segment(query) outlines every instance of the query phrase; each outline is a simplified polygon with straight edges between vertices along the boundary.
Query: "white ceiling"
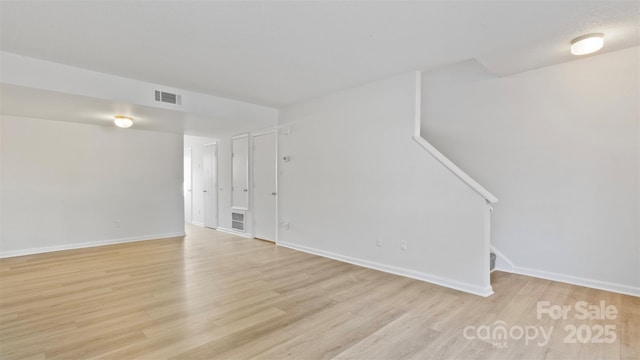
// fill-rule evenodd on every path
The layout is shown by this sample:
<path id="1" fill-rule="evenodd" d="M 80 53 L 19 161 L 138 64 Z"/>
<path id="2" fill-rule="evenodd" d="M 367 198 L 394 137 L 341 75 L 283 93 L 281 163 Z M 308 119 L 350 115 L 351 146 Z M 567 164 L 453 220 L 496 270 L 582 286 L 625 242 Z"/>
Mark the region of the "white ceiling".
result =
<path id="1" fill-rule="evenodd" d="M 145 81 L 272 106 L 281 106 L 407 71 L 433 68 L 475 58 L 495 74 L 503 75 L 574 59 L 569 53 L 569 40 L 584 33 L 600 31 L 605 33 L 605 52 L 639 44 L 639 2 L 539 1 L 507 1 L 337 2 L 164 2 L 160 1 L 138 2 L 111 1 L 103 2 L 53 2 L 1 1 L 0 6 L 0 50 Z"/>
<path id="2" fill-rule="evenodd" d="M 43 119 L 81 123 L 110 127 L 114 127 L 114 114 L 130 115 L 134 117 L 135 121 L 134 125 L 135 129 L 178 133 L 182 134 L 215 137 L 223 135 L 230 135 L 256 129 L 256 122 L 245 119 L 236 119 L 232 121 L 179 111 L 175 111 L 153 107 L 137 105 L 65 93 L 6 84 L 0 84 L 0 95 L 3 114 Z"/>

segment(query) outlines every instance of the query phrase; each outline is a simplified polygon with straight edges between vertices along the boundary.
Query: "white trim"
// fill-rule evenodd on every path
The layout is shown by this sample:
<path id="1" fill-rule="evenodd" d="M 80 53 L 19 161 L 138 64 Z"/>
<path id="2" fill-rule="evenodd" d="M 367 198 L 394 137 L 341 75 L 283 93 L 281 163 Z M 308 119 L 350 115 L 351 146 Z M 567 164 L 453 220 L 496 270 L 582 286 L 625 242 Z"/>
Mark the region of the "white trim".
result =
<path id="1" fill-rule="evenodd" d="M 513 262 L 500 251 L 497 249 L 492 245 L 490 246 L 491 252 L 495 252 L 497 259 L 496 257 L 495 269 L 493 270 L 496 270 L 508 272 L 513 272 L 514 266 Z M 501 266 L 503 262 L 504 262 L 506 266 Z M 502 261 L 497 261 L 500 260 Z"/>
<path id="2" fill-rule="evenodd" d="M 234 230 L 222 227 L 217 227 L 215 230 L 229 234 L 242 237 L 251 239 L 254 237 L 250 235 L 251 234 L 236 231 Z"/>
<path id="3" fill-rule="evenodd" d="M 86 248 L 117 244 L 142 241 L 162 239 L 176 237 L 182 237 L 186 236 L 186 232 L 177 232 L 173 233 L 159 234 L 153 235 L 132 237 L 99 241 L 71 244 L 59 245 L 37 248 L 0 252 L 0 258 L 5 258 L 28 255 L 53 252 L 67 250 Z"/>
<path id="4" fill-rule="evenodd" d="M 632 286 L 585 278 L 578 277 L 529 268 L 514 266 L 512 273 L 550 280 L 565 283 L 618 293 L 639 297 L 640 297 L 640 287 L 636 287 Z"/>
<path id="5" fill-rule="evenodd" d="M 202 222 L 192 221 L 191 224 L 194 225 L 201 227 L 204 227 L 204 223 Z"/>
<path id="6" fill-rule="evenodd" d="M 427 282 L 484 297 L 488 297 L 494 293 L 490 285 L 484 288 L 475 285 L 441 277 L 434 275 L 371 261 L 347 256 L 329 252 L 313 248 L 286 242 L 277 242 L 276 245 L 311 254 L 376 270 L 397 275 Z"/>
<path id="7" fill-rule="evenodd" d="M 250 154 L 252 145 L 250 133 L 245 133 L 234 136 L 231 137 L 231 195 L 231 208 L 234 210 L 243 210 L 248 211 L 251 206 L 251 195 L 252 191 L 250 191 L 252 185 L 251 182 L 250 164 L 252 160 Z M 247 138 L 247 143 L 246 180 L 245 178 L 247 189 L 247 207 L 238 206 L 234 206 L 233 193 L 234 185 L 233 176 L 234 152 L 234 140 L 242 139 L 243 138 Z"/>
<path id="8" fill-rule="evenodd" d="M 278 243 L 279 236 L 280 220 L 280 185 L 279 187 L 280 179 L 280 146 L 280 136 L 282 136 L 280 133 L 280 129 L 276 127 L 276 155 L 275 153 L 276 159 L 276 176 L 275 180 L 276 192 L 276 204 L 275 223 L 276 221 L 275 228 L 275 236 L 274 243 Z"/>
<path id="9" fill-rule="evenodd" d="M 250 194 L 251 198 L 251 204 L 254 204 L 254 210 L 251 217 L 252 222 L 251 233 L 255 239 L 255 220 L 256 216 L 255 209 L 255 166 L 255 138 L 260 136 L 271 135 L 275 136 L 276 149 L 275 150 L 275 190 L 276 194 L 275 205 L 275 216 L 274 220 L 275 224 L 274 240 L 266 239 L 262 239 L 277 243 L 279 222 L 278 211 L 279 204 L 278 199 L 278 195 L 279 191 L 278 186 L 278 165 L 279 161 L 278 148 L 278 128 L 270 128 L 251 133 L 251 150 L 250 148 L 251 156 L 251 188 L 252 190 Z"/>
<path id="10" fill-rule="evenodd" d="M 486 199 L 490 203 L 496 203 L 498 199 L 463 171 L 421 136 L 421 101 L 422 73 L 419 71 L 416 72 L 415 95 L 414 133 L 413 139 L 422 147 L 473 190 Z"/>
<path id="11" fill-rule="evenodd" d="M 271 134 L 274 133 L 276 133 L 277 129 L 275 128 L 266 128 L 268 129 L 264 129 L 256 131 L 251 132 L 251 136 L 253 137 Z"/>
<path id="12" fill-rule="evenodd" d="M 190 223 L 193 219 L 193 150 L 191 146 L 187 146 L 189 147 L 184 147 L 183 154 L 183 205 L 184 219 L 185 223 Z M 189 165 L 190 171 L 189 178 L 190 182 L 187 187 L 186 182 L 184 178 L 185 166 L 184 157 L 188 149 L 189 156 Z M 189 198 L 190 209 L 189 213 L 190 215 L 188 221 L 186 215 L 186 206 L 187 195 Z"/>
<path id="13" fill-rule="evenodd" d="M 413 136 L 413 139 L 428 152 L 448 169 L 455 175 L 465 183 L 473 190 L 486 199 L 490 203 L 494 203 L 499 202 L 497 198 L 478 183 L 452 162 L 445 156 L 423 138 L 420 136 Z"/>
<path id="14" fill-rule="evenodd" d="M 249 133 L 247 132 L 239 134 L 238 134 L 231 137 L 232 140 L 240 139 L 246 137 L 248 138 L 249 137 Z"/>
<path id="15" fill-rule="evenodd" d="M 219 163 L 218 154 L 218 146 L 217 141 L 203 145 L 203 164 L 204 162 L 204 150 L 208 147 L 212 147 L 213 149 L 212 159 L 215 163 L 215 167 L 212 166 L 212 170 L 215 175 L 213 179 L 214 184 L 215 202 L 215 210 L 216 214 L 215 219 L 216 226 L 210 228 L 215 228 L 219 225 L 220 221 L 219 197 L 220 197 L 219 191 L 218 178 L 218 161 Z M 206 216 L 204 205 L 206 201 L 204 193 L 203 194 L 203 227 L 207 227 L 204 223 Z M 204 170 L 203 172 L 203 185 L 204 183 Z"/>
<path id="16" fill-rule="evenodd" d="M 490 258 L 491 244 L 491 220 L 492 208 L 489 203 L 485 198 L 484 203 L 485 203 L 484 216 L 484 229 L 483 248 L 482 252 L 487 255 L 484 258 L 483 272 L 486 276 L 485 280 L 489 284 L 491 284 L 491 262 Z"/>
<path id="17" fill-rule="evenodd" d="M 414 136 L 421 136 L 421 112 L 422 96 L 421 92 L 422 88 L 422 71 L 416 71 L 415 94 L 414 132 Z"/>
<path id="18" fill-rule="evenodd" d="M 494 270 L 528 276 L 575 285 L 634 296 L 640 297 L 640 287 L 636 287 L 620 284 L 568 275 L 541 270 L 517 266 L 506 256 L 492 245 L 490 250 L 497 255 L 496 266 Z"/>

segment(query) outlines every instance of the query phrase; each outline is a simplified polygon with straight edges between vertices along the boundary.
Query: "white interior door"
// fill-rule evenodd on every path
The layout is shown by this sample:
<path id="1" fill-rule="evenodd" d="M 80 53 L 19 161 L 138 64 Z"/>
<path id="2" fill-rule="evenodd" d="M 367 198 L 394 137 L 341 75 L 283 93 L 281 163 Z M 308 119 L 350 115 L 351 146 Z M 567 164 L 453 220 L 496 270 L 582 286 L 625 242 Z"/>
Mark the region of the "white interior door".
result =
<path id="1" fill-rule="evenodd" d="M 261 239 L 275 241 L 276 239 L 276 226 L 277 222 L 276 213 L 277 200 L 276 197 L 277 186 L 276 177 L 277 155 L 276 140 L 276 132 L 256 135 L 253 138 L 253 180 L 254 190 L 253 194 L 254 222 L 254 236 Z"/>
<path id="2" fill-rule="evenodd" d="M 184 180 L 183 184 L 184 200 L 184 205 L 185 223 L 192 223 L 192 149 L 189 147 L 184 149 Z"/>
<path id="3" fill-rule="evenodd" d="M 249 151 L 248 134 L 245 134 L 232 138 L 232 208 L 247 210 L 249 205 L 248 180 L 248 153 Z"/>
<path id="4" fill-rule="evenodd" d="M 218 224 L 217 188 L 217 145 L 215 144 L 204 145 L 203 154 L 203 193 L 204 227 L 215 228 L 219 225 Z"/>

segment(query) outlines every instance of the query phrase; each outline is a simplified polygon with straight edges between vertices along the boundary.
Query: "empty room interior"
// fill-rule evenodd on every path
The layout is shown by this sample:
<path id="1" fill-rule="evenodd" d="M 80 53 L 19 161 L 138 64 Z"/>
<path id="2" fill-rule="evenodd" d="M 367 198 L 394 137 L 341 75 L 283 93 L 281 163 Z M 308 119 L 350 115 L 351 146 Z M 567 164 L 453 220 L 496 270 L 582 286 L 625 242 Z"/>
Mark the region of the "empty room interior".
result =
<path id="1" fill-rule="evenodd" d="M 0 359 L 640 359 L 640 4 L 636 1 L 510 1 L 0 1 Z"/>

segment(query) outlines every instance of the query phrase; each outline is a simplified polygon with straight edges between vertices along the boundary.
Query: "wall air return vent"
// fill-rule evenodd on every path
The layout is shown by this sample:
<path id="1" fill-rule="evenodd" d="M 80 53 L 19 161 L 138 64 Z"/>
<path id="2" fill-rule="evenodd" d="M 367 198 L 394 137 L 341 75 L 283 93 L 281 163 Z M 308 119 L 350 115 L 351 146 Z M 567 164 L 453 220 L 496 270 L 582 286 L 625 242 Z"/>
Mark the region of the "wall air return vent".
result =
<path id="1" fill-rule="evenodd" d="M 181 99 L 181 95 L 155 90 L 155 101 L 165 103 L 177 105 L 181 105 L 182 103 Z"/>
<path id="2" fill-rule="evenodd" d="M 233 211 L 232 214 L 232 228 L 233 230 L 244 231 L 245 229 L 245 213 L 243 212 Z"/>

